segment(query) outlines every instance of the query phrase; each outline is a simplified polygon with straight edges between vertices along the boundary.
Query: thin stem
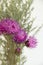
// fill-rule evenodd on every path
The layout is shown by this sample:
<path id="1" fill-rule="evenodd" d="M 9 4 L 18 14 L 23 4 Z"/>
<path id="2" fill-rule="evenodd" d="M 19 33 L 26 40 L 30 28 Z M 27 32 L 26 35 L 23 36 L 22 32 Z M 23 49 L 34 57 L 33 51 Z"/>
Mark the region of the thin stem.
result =
<path id="1" fill-rule="evenodd" d="M 20 55 L 19 57 L 19 65 L 20 65 Z"/>
<path id="2" fill-rule="evenodd" d="M 19 65 L 20 65 L 20 55 L 19 57 Z"/>

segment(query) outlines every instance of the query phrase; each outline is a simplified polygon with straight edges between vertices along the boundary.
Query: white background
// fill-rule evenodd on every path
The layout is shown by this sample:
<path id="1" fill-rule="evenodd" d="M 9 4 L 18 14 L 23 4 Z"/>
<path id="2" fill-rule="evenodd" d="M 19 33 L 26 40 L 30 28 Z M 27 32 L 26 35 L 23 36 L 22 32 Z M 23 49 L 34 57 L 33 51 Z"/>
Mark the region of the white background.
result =
<path id="1" fill-rule="evenodd" d="M 27 62 L 23 65 L 43 65 L 43 27 L 36 35 L 37 40 L 38 38 L 38 43 L 36 48 L 32 49 L 26 48 L 25 46 L 24 51 L 24 56 L 25 54 L 27 58 Z M 35 23 L 37 23 L 33 25 L 38 25 L 38 26 L 42 24 L 43 22 L 43 0 L 34 0 L 33 2 L 34 10 L 32 14 L 32 15 L 36 17 Z"/>

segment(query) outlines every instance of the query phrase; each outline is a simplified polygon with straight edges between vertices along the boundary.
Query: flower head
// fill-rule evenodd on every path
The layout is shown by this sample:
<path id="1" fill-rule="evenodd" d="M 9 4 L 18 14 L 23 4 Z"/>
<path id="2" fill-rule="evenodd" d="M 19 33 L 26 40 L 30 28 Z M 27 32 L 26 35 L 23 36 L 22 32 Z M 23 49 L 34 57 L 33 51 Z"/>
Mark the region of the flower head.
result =
<path id="1" fill-rule="evenodd" d="M 1 24 L 0 28 L 1 30 L 1 28 L 5 30 L 3 32 L 7 31 L 5 32 L 8 33 L 9 35 L 9 33 L 13 34 L 18 32 L 20 28 L 20 26 L 18 22 L 14 20 L 8 19 L 3 19 L 2 21 L 1 19 L 0 26 Z"/>
<path id="2" fill-rule="evenodd" d="M 16 55 L 20 55 L 21 51 L 21 49 L 19 47 L 15 49 L 15 53 Z"/>
<path id="3" fill-rule="evenodd" d="M 19 32 L 14 36 L 13 40 L 17 42 L 17 43 L 21 43 L 25 41 L 27 37 L 27 33 L 22 29 L 23 30 L 19 30 Z"/>
<path id="4" fill-rule="evenodd" d="M 36 45 L 37 41 L 34 37 L 35 36 L 31 37 L 31 35 L 29 38 L 25 43 L 26 46 L 29 47 L 33 48 L 36 47 L 37 43 Z"/>

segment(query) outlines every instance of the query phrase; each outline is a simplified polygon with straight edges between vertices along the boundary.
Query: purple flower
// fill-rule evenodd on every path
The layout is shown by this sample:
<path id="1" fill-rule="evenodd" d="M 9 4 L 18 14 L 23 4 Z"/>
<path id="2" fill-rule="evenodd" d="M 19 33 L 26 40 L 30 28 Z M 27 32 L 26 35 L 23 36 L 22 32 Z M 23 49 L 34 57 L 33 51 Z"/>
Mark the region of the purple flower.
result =
<path id="1" fill-rule="evenodd" d="M 0 28 L 1 30 L 1 28 L 5 30 L 3 32 L 8 33 L 9 35 L 9 33 L 13 34 L 18 32 L 20 28 L 20 26 L 18 22 L 14 20 L 8 19 L 9 18 L 1 20 L 0 25 L 1 25 Z M 6 31 L 7 32 L 5 32 L 5 31 Z"/>
<path id="2" fill-rule="evenodd" d="M 16 55 L 20 55 L 21 51 L 21 49 L 19 47 L 15 49 L 15 53 Z"/>
<path id="3" fill-rule="evenodd" d="M 22 29 L 23 30 L 19 30 L 19 32 L 14 36 L 13 40 L 18 43 L 20 43 L 25 42 L 27 37 L 27 33 Z"/>
<path id="4" fill-rule="evenodd" d="M 26 46 L 29 47 L 33 48 L 36 47 L 37 43 L 36 45 L 37 41 L 34 37 L 35 36 L 31 37 L 31 35 L 29 38 L 25 43 Z"/>
<path id="5" fill-rule="evenodd" d="M 16 48 L 16 52 L 20 53 L 19 52 L 22 50 L 20 48 Z"/>

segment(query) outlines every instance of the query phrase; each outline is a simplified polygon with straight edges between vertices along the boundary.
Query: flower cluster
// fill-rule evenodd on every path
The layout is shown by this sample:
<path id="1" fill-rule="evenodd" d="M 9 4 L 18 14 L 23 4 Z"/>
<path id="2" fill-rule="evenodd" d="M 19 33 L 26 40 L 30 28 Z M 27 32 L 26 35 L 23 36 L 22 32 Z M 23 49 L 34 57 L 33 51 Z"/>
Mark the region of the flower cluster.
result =
<path id="1" fill-rule="evenodd" d="M 1 19 L 0 26 L 0 35 L 3 34 L 10 34 L 8 35 L 12 34 L 13 38 L 13 42 L 14 41 L 19 44 L 24 43 L 26 43 L 24 44 L 28 47 L 34 48 L 36 46 L 37 40 L 33 37 L 35 36 L 29 36 L 29 39 L 27 39 L 28 34 L 27 34 L 25 30 L 21 28 L 20 24 L 16 21 L 11 19 L 3 19 L 2 21 Z M 20 50 L 20 48 L 17 48 L 16 51 L 19 52 Z"/>

